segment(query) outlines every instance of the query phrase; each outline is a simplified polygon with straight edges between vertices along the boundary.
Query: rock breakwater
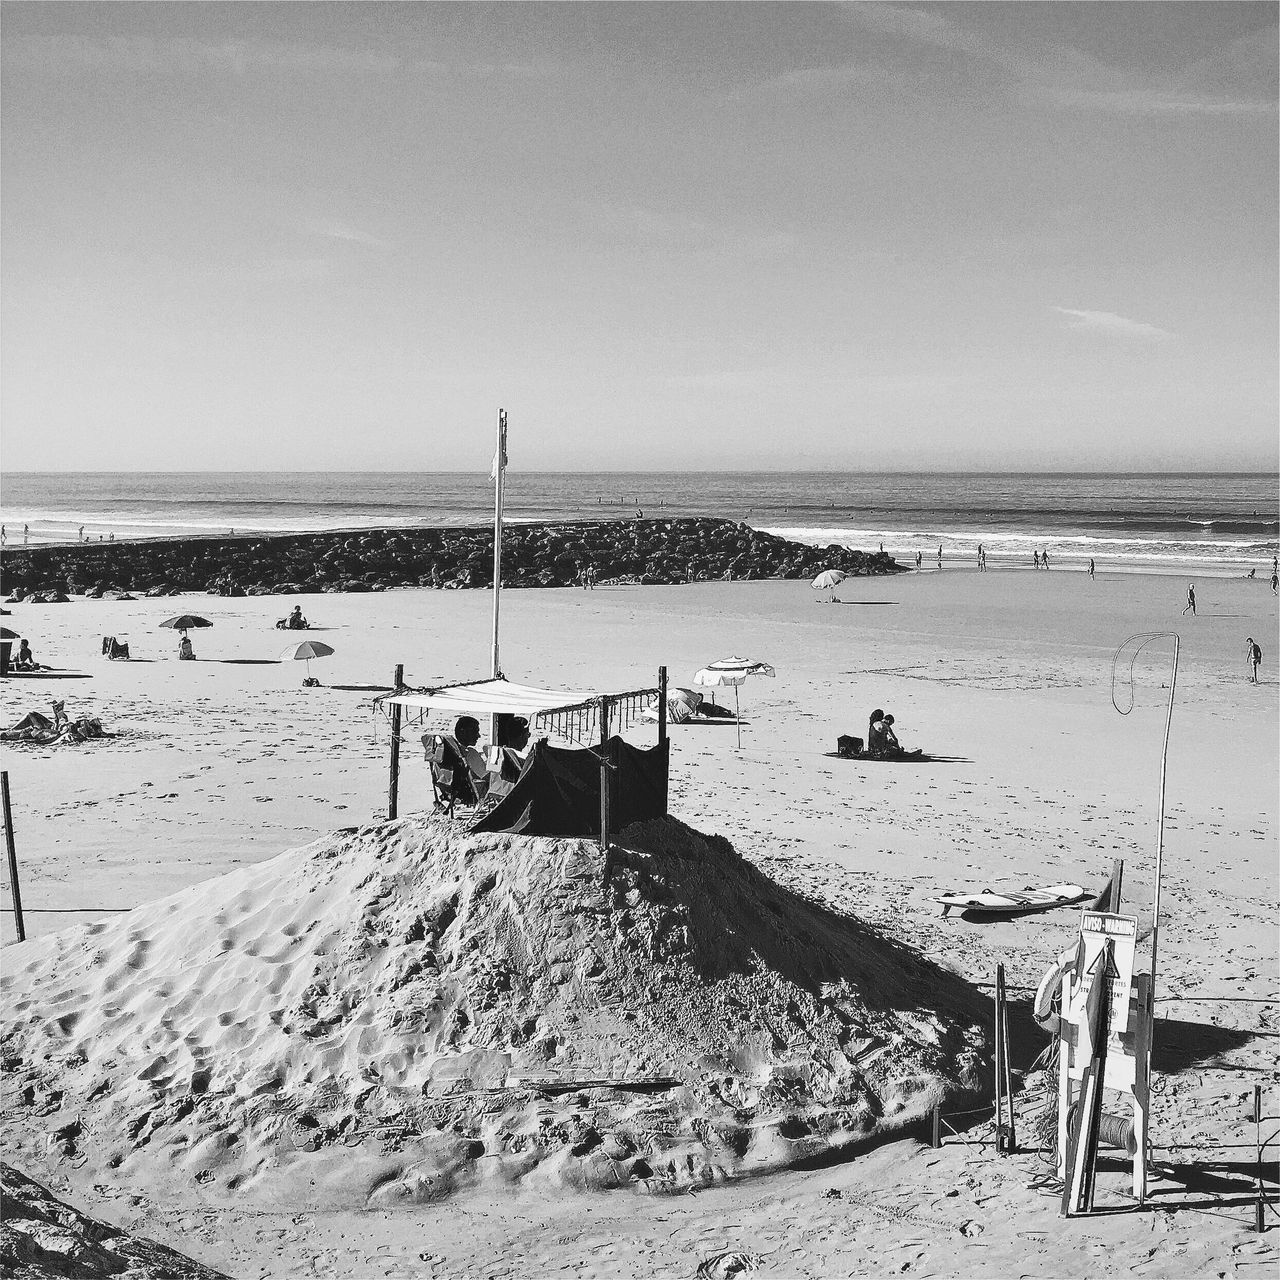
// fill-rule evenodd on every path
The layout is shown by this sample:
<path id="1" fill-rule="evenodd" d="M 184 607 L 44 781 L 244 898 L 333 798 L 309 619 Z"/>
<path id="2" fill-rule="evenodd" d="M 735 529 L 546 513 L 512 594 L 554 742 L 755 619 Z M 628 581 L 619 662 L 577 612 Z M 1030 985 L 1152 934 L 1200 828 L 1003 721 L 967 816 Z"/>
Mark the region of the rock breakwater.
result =
<path id="1" fill-rule="evenodd" d="M 97 595 L 112 591 L 159 595 L 201 591 L 223 595 L 369 591 L 413 587 L 462 588 L 489 586 L 492 574 L 493 530 L 470 528 L 420 528 L 241 537 L 194 538 L 62 545 L 8 550 L 0 570 L 0 592 L 52 601 L 67 593 Z M 893 573 L 901 569 L 888 554 L 800 544 L 727 520 L 696 518 L 518 525 L 503 531 L 503 586 L 551 587 L 576 585 L 589 570 L 596 582 L 624 579 L 647 585 L 701 581 L 811 577 L 829 567 L 857 575 Z"/>

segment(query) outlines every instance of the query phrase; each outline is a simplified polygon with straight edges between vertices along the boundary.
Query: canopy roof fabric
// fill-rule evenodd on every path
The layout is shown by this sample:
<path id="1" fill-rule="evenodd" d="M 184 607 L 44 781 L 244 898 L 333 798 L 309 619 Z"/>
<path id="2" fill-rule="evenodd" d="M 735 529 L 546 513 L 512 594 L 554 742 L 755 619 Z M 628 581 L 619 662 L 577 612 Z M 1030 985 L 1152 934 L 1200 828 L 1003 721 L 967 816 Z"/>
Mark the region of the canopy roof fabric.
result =
<path id="1" fill-rule="evenodd" d="M 429 715 L 482 717 L 498 714 L 523 715 L 532 725 L 569 741 L 596 741 L 599 736 L 599 717 L 602 704 L 608 698 L 610 731 L 621 731 L 639 717 L 644 705 L 658 692 L 653 688 L 606 695 L 594 695 L 520 685 L 500 677 L 428 689 L 404 690 L 376 698 L 374 703 L 385 711 L 395 705 L 403 709 L 412 723 L 419 723 Z"/>
<path id="2" fill-rule="evenodd" d="M 381 700 L 385 705 L 398 705 L 407 710 L 436 711 L 443 713 L 482 715 L 497 714 L 513 714 L 531 717 L 543 711 L 564 710 L 579 706 L 590 700 L 590 695 L 521 685 L 499 678 L 420 691 L 409 691 L 389 695 Z"/>

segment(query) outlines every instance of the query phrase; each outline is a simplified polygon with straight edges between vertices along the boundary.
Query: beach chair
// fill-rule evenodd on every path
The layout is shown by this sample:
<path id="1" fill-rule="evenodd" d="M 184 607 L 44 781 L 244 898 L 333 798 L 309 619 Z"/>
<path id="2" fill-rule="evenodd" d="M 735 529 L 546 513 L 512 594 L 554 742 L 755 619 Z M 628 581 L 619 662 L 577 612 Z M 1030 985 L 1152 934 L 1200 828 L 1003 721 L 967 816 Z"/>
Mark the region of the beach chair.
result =
<path id="1" fill-rule="evenodd" d="M 480 796 L 460 745 L 451 736 L 438 734 L 425 734 L 422 739 L 426 759 L 429 766 L 436 810 L 452 817 L 455 807 L 475 808 L 480 802 Z"/>
<path id="2" fill-rule="evenodd" d="M 113 636 L 103 636 L 102 653 L 110 660 L 130 660 L 129 646 L 127 642 L 120 642 Z"/>

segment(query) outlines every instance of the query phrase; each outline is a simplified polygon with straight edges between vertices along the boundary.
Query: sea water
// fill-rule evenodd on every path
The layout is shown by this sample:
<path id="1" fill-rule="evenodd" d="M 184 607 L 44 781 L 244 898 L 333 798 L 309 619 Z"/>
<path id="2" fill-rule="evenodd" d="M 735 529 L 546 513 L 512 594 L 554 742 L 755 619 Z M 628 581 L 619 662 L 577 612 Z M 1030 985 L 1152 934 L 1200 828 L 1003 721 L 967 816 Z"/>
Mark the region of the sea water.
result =
<path id="1" fill-rule="evenodd" d="M 1100 567 L 1269 576 L 1280 527 L 1280 484 L 1275 474 L 817 473 L 541 473 L 507 470 L 505 517 L 510 522 L 709 516 L 729 519 L 805 542 L 887 550 L 906 563 L 921 553 L 925 567 L 936 567 L 939 546 L 946 566 L 973 564 L 980 543 L 992 562 L 1030 566 L 1034 551 L 1048 552 L 1053 566 L 1080 568 L 1092 557 Z M 491 523 L 494 485 L 483 473 L 9 473 L 0 486 L 0 514 L 8 547 L 40 542 L 240 534 Z"/>

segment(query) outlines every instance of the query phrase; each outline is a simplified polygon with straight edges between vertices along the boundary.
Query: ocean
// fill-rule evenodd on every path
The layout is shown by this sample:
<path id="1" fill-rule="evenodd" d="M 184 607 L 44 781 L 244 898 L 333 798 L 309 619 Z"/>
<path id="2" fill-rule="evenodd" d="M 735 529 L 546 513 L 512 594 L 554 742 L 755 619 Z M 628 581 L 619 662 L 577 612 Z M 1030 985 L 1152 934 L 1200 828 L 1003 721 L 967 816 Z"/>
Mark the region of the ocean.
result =
<path id="1" fill-rule="evenodd" d="M 945 563 L 973 562 L 980 542 L 992 563 L 1030 564 L 1033 551 L 1048 551 L 1051 565 L 1082 566 L 1092 557 L 1102 567 L 1178 572 L 1269 574 L 1280 531 L 1280 480 L 1275 474 L 819 473 L 543 473 L 507 471 L 505 518 L 513 522 L 700 515 L 727 518 L 804 542 L 886 550 L 911 563 L 919 551 L 931 567 L 941 545 Z M 494 491 L 487 475 L 475 473 L 297 473 L 8 473 L 0 484 L 0 512 L 8 547 L 22 544 L 24 525 L 31 544 L 114 537 L 118 539 L 490 523 Z"/>

